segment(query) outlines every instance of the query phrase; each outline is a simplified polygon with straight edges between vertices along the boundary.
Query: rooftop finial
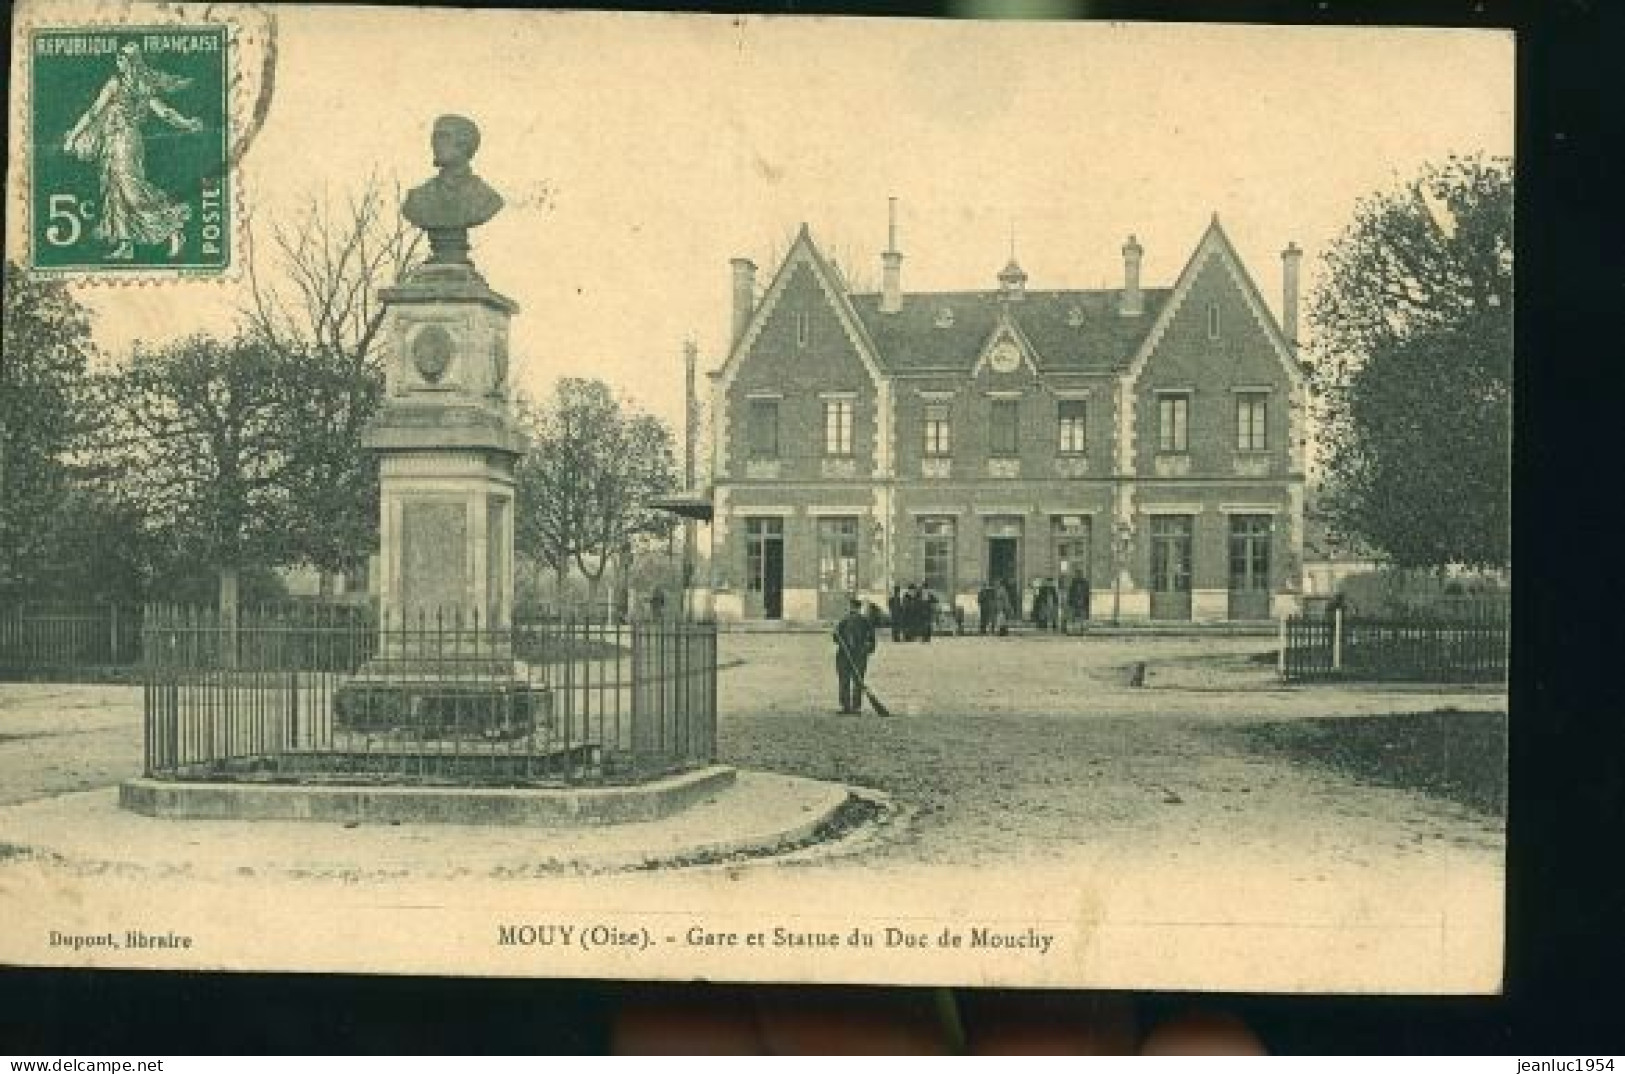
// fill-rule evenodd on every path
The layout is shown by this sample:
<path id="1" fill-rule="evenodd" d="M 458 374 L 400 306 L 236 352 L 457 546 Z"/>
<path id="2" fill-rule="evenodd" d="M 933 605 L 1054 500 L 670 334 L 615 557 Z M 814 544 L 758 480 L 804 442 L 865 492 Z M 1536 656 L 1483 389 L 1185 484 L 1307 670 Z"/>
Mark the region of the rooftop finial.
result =
<path id="1" fill-rule="evenodd" d="M 1014 238 L 1014 231 L 1012 226 L 1011 247 L 1011 257 L 1004 269 L 998 275 L 1002 295 L 1007 298 L 1019 298 L 1023 292 L 1028 276 L 1015 259 Z"/>

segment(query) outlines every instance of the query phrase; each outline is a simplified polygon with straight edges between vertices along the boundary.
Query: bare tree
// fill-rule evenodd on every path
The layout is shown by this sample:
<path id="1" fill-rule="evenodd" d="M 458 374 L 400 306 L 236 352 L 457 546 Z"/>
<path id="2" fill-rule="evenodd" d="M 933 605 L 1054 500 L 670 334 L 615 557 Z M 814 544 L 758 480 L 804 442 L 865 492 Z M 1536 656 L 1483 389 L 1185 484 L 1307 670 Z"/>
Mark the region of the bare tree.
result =
<path id="1" fill-rule="evenodd" d="M 850 244 L 820 244 L 819 248 L 822 256 L 848 294 L 871 293 L 879 290 L 872 262 L 877 258 L 863 256 Z M 758 290 L 764 294 L 792 249 L 799 235 L 800 226 L 784 230 L 768 248 L 759 266 Z"/>
<path id="2" fill-rule="evenodd" d="M 421 234 L 396 211 L 402 195 L 399 182 L 384 182 L 375 174 L 351 194 L 338 200 L 325 192 L 312 195 L 291 219 L 249 224 L 247 248 L 248 300 L 242 311 L 249 333 L 277 352 L 297 357 L 308 371 L 310 390 L 301 403 L 314 433 L 303 440 L 289 479 L 299 503 L 308 506 L 312 525 L 288 531 L 288 558 L 318 568 L 324 593 L 332 574 L 354 566 L 373 542 L 376 523 L 376 483 L 371 459 L 361 447 L 362 432 L 381 402 L 383 376 L 378 344 L 386 313 L 379 291 L 400 279 L 420 259 Z"/>
<path id="3" fill-rule="evenodd" d="M 290 222 L 273 221 L 263 231 L 251 220 L 247 229 L 248 304 L 243 311 L 251 332 L 275 345 L 294 342 L 348 358 L 359 369 L 372 360 L 385 313 L 378 290 L 399 280 L 420 258 L 421 233 L 405 221 L 396 209 L 402 197 L 399 181 L 384 183 L 376 174 L 340 203 L 325 193 L 311 196 Z"/>

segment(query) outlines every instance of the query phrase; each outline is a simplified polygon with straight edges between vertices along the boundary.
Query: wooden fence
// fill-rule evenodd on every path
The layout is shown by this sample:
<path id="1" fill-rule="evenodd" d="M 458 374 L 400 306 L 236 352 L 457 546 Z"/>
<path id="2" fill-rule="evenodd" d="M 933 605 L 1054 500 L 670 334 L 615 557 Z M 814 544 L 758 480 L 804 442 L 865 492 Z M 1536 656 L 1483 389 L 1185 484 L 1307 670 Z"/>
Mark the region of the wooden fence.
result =
<path id="1" fill-rule="evenodd" d="M 1336 609 L 1328 616 L 1295 616 L 1281 620 L 1280 672 L 1286 681 L 1362 680 L 1429 682 L 1480 682 L 1504 680 L 1507 676 L 1510 635 L 1509 618 L 1484 615 L 1456 620 L 1349 616 Z"/>

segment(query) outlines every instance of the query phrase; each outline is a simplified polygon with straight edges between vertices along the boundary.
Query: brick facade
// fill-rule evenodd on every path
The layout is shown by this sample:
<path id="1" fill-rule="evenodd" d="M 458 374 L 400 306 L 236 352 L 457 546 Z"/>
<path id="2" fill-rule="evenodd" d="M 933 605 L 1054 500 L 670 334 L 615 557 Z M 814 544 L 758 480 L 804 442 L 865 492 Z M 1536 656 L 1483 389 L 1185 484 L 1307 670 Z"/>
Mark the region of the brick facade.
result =
<path id="1" fill-rule="evenodd" d="M 886 296 L 849 293 L 804 227 L 759 302 L 736 312 L 737 337 L 728 361 L 712 378 L 712 579 L 719 618 L 829 619 L 852 591 L 883 606 L 890 587 L 924 580 L 974 614 L 978 587 L 996 578 L 1025 600 L 1036 579 L 1089 580 L 1093 618 L 1226 620 L 1267 618 L 1292 608 L 1301 584 L 1305 386 L 1293 350 L 1215 219 L 1173 288 L 1139 288 L 1137 243 L 1125 288 L 1101 291 L 1029 291 L 1017 265 L 1006 266 L 996 290 Z"/>

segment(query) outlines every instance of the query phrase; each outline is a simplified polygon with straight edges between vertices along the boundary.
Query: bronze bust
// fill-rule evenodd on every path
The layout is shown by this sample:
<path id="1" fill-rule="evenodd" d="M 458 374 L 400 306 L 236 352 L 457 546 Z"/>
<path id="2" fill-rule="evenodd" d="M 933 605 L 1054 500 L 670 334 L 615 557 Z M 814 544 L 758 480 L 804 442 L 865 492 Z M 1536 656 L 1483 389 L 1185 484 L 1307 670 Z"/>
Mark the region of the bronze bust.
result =
<path id="1" fill-rule="evenodd" d="M 402 216 L 427 234 L 431 250 L 429 263 L 469 263 L 467 229 L 487 223 L 503 206 L 503 198 L 472 171 L 471 161 L 480 144 L 480 132 L 475 123 L 463 116 L 443 115 L 435 121 L 431 138 L 433 161 L 440 174 L 408 192 L 402 207 Z"/>

